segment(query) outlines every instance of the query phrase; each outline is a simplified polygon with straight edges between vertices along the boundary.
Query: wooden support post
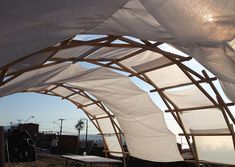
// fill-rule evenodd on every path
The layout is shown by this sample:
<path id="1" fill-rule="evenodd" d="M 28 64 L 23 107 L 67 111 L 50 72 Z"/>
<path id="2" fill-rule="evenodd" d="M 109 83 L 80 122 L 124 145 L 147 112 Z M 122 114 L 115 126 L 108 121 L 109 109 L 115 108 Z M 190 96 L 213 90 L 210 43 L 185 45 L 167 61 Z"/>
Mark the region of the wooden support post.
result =
<path id="1" fill-rule="evenodd" d="M 212 82 L 209 82 L 209 83 L 211 87 L 215 93 L 219 104 L 221 106 L 219 107 L 224 117 L 226 123 L 231 134 L 233 142 L 234 148 L 235 151 L 235 134 L 231 125 L 228 117 L 227 114 L 230 116 L 231 120 L 234 121 L 234 118 L 232 114 L 231 114 L 229 110 L 227 110 L 224 109 L 226 105 L 225 106 L 225 102 L 224 102 L 222 97 L 220 95 L 218 91 Z M 202 72 L 206 78 L 210 78 L 209 77 L 205 70 L 202 71 Z M 228 109 L 227 107 L 226 109 Z M 225 112 L 227 111 L 227 113 Z"/>
<path id="2" fill-rule="evenodd" d="M 2 126 L 0 126 L 0 167 L 5 167 L 5 148 L 4 145 L 5 147 L 4 142 L 4 127 Z"/>
<path id="3" fill-rule="evenodd" d="M 192 142 L 195 153 L 196 159 L 195 157 L 195 162 L 197 166 L 198 167 L 200 166 L 199 161 L 198 153 L 197 150 L 196 145 L 195 138 L 196 137 L 192 136 Z"/>
<path id="4" fill-rule="evenodd" d="M 108 147 L 106 141 L 104 137 L 103 132 L 100 126 L 98 121 L 96 119 L 95 121 L 97 126 L 96 126 L 99 131 L 101 135 L 103 140 L 104 150 L 108 150 Z M 105 152 L 105 156 L 107 159 L 108 155 L 107 152 Z"/>

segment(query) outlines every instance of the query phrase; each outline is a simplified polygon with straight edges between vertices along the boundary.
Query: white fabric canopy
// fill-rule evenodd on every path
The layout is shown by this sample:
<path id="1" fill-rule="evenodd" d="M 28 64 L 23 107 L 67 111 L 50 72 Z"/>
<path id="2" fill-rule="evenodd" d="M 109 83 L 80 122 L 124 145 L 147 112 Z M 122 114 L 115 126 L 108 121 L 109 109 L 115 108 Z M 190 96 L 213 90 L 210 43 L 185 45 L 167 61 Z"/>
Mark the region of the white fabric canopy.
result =
<path id="1" fill-rule="evenodd" d="M 80 103 L 84 105 L 90 104 L 93 103 L 92 101 L 87 98 L 80 95 L 76 95 L 68 98 L 70 99 L 70 100 L 75 102 Z"/>
<path id="2" fill-rule="evenodd" d="M 20 2 L 10 3 L 12 2 L 3 0 L 0 7 L 1 33 L 0 51 L 1 59 L 0 66 L 4 65 L 16 59 L 49 46 L 57 44 L 80 33 L 84 33 L 104 20 L 111 15 L 118 9 L 128 1 L 121 0 L 119 1 L 111 0 L 103 0 L 98 3 L 96 3 L 92 0 L 83 1 L 79 0 L 75 2 L 71 0 L 47 1 L 45 0 L 40 2 L 36 1 L 24 0 Z"/>
<path id="3" fill-rule="evenodd" d="M 194 130 L 213 129 L 211 130 L 216 129 L 227 128 L 227 125 L 225 121 L 221 111 L 218 109 L 206 109 L 202 110 L 193 110 L 195 111 L 190 110 L 188 111 L 182 112 L 182 119 L 184 123 L 189 129 Z"/>
<path id="4" fill-rule="evenodd" d="M 133 48 L 115 47 L 106 47 L 88 46 L 80 46 L 78 47 L 71 48 L 69 49 L 65 49 L 61 50 L 54 55 L 53 58 L 62 58 L 66 59 L 71 58 L 77 58 L 86 56 L 86 59 L 95 59 L 102 58 L 113 59 L 117 59 L 123 57 L 128 54 L 132 53 L 140 49 L 138 48 Z"/>
<path id="5" fill-rule="evenodd" d="M 145 51 L 141 53 L 136 55 L 135 56 L 128 59 L 126 59 L 122 61 L 121 60 L 121 64 L 125 65 L 126 66 L 134 69 L 138 72 L 144 70 L 146 67 L 145 68 L 141 67 L 143 68 L 138 68 L 138 65 L 140 65 L 151 62 L 155 60 L 157 60 L 162 57 L 163 57 L 162 55 L 151 51 Z M 154 67 L 158 66 L 156 65 L 158 64 L 154 64 Z"/>
<path id="6" fill-rule="evenodd" d="M 56 94 L 62 96 L 60 97 L 65 97 L 70 95 L 73 94 L 73 91 L 67 89 L 62 87 L 58 87 L 54 89 L 50 92 L 52 92 Z"/>
<path id="7" fill-rule="evenodd" d="M 227 43 L 235 38 L 235 0 L 197 0 L 193 1 L 187 0 L 168 1 L 162 0 L 106 0 L 96 1 L 88 0 L 84 1 L 60 0 L 45 1 L 27 0 L 12 2 L 8 0 L 2 0 L 0 7 L 0 39 L 0 67 L 6 67 L 7 74 L 41 65 L 53 54 L 53 58 L 77 58 L 85 56 L 89 59 L 105 58 L 114 59 L 121 58 L 142 48 L 126 48 L 91 46 L 84 46 L 53 52 L 38 53 L 29 58 L 21 59 L 26 56 L 48 47 L 57 45 L 66 40 L 72 38 L 78 34 L 96 34 L 122 36 L 128 35 L 139 39 L 166 42 L 185 52 L 196 59 L 219 79 L 223 89 L 231 101 L 235 102 L 235 64 L 234 42 Z M 87 70 L 77 66 L 64 63 L 28 72 L 0 87 L 0 97 L 23 91 L 40 91 L 49 89 L 50 84 L 72 82 L 74 86 L 85 89 L 104 102 L 108 109 L 114 113 L 127 136 L 127 141 L 131 154 L 144 159 L 162 161 L 182 160 L 175 148 L 175 137 L 166 129 L 162 114 L 152 103 L 147 94 L 131 84 L 126 77 L 103 69 L 99 70 L 95 69 Z M 164 92 L 179 108 L 200 107 L 212 104 L 204 94 L 197 88 Z M 147 76 L 160 88 L 191 82 L 175 64 L 155 71 L 148 72 Z M 160 54 L 146 51 L 131 58 L 121 61 L 120 63 L 138 72 L 172 63 Z M 196 129 L 223 127 L 221 112 L 212 110 L 203 110 L 205 115 L 218 119 L 217 123 L 213 120 L 199 126 L 196 122 L 201 118 L 200 111 L 183 112 L 183 120 L 188 123 L 189 128 Z M 130 130 L 132 126 L 140 128 L 150 138 L 136 137 Z M 51 91 L 64 97 L 70 95 L 71 91 L 59 87 Z M 211 161 L 233 163 L 230 159 L 224 160 L 201 155 L 200 159 Z M 145 124 L 144 115 L 149 122 L 155 123 L 152 119 L 158 120 L 158 127 L 152 132 L 149 124 Z M 97 116 L 102 112 L 98 108 L 92 109 L 93 105 L 85 107 Z M 162 147 L 164 151 L 161 155 L 157 153 L 154 147 Z M 144 139 L 149 145 L 145 147 L 142 143 Z M 141 124 L 136 125 L 135 119 Z M 87 100 L 80 99 L 83 103 Z M 158 145 L 153 141 L 159 141 Z M 145 150 L 144 154 L 139 150 Z M 5 71 L 1 68 L 0 73 Z M 159 142 L 164 139 L 164 143 Z M 134 120 L 129 122 L 126 120 Z"/>
<path id="8" fill-rule="evenodd" d="M 146 73 L 147 76 L 160 88 L 166 87 L 179 85 L 180 84 L 191 83 L 191 81 L 181 70 L 177 65 L 172 65 L 170 66 L 156 70 Z"/>
<path id="9" fill-rule="evenodd" d="M 108 109 L 112 111 L 125 135 L 129 151 L 131 155 L 140 158 L 153 161 L 165 162 L 174 161 L 179 161 L 183 160 L 179 153 L 176 143 L 176 138 L 174 134 L 168 130 L 164 118 L 162 111 L 153 103 L 147 93 L 141 90 L 130 81 L 128 77 L 113 72 L 105 68 L 101 68 L 86 70 L 75 64 L 67 65 L 64 69 L 56 72 L 56 75 L 51 76 L 45 68 L 26 73 L 18 78 L 19 83 L 15 81 L 13 85 L 10 81 L 1 90 L 1 92 L 5 92 L 10 88 L 16 92 L 25 91 L 31 87 L 28 86 L 36 87 L 38 88 L 44 85 L 55 84 L 62 82 L 77 88 L 87 91 L 99 100 L 103 102 Z M 103 133 L 111 133 L 115 132 L 110 128 L 110 123 L 108 119 L 98 119 L 98 122 L 101 126 Z M 73 94 L 73 92 L 64 88 L 58 87 L 51 90 L 52 93 L 58 94 L 63 97 Z M 91 109 L 92 106 L 84 107 L 85 111 L 90 112 L 95 116 L 100 116 L 99 113 L 101 113 L 97 107 Z M 21 87 L 23 81 L 29 81 L 27 89 L 25 87 Z M 40 73 L 36 78 L 32 75 L 36 75 Z M 116 146 L 114 150 L 118 149 Z M 160 152 L 159 150 L 165 150 Z M 70 70 L 75 69 L 77 70 Z"/>
<path id="10" fill-rule="evenodd" d="M 97 118 L 105 116 L 107 116 L 107 114 L 99 107 L 95 105 L 90 105 L 83 108 L 84 109 L 90 114 L 96 117 Z"/>
<path id="11" fill-rule="evenodd" d="M 227 47 L 227 42 L 234 39 L 235 29 L 234 19 L 235 13 L 235 1 L 231 0 L 199 0 L 192 2 L 188 0 L 169 1 L 155 0 L 124 0 L 120 1 L 104 0 L 97 2 L 91 0 L 74 2 L 70 0 L 49 1 L 22 0 L 24 1 L 12 3 L 6 0 L 3 0 L 0 7 L 1 27 L 1 31 L 0 54 L 1 58 L 0 67 L 12 62 L 29 54 L 49 46 L 55 45 L 80 33 L 115 35 L 127 35 L 143 39 L 171 43 L 194 57 L 202 64 L 210 70 L 221 80 L 231 83 L 229 87 L 234 89 L 234 50 Z M 39 58 L 35 57 L 19 64 L 13 69 L 21 69 L 26 66 L 28 67 L 44 61 L 47 56 L 43 58 Z M 230 99 L 234 101 L 234 93 L 226 92 Z M 60 53 L 58 57 L 64 57 L 64 53 Z"/>
<path id="12" fill-rule="evenodd" d="M 117 59 L 123 57 L 136 51 L 140 49 L 138 48 L 128 48 L 112 47 L 104 47 L 102 48 L 101 48 L 94 52 L 85 58 L 91 59 L 90 58 L 96 59 L 101 58 L 113 59 Z"/>
<path id="13" fill-rule="evenodd" d="M 46 60 L 53 54 L 52 50 L 51 52 L 41 53 L 36 54 L 27 59 L 12 66 L 8 69 L 9 74 L 11 72 L 19 72 L 17 71 L 22 70 L 32 67 L 39 66 L 45 62 L 46 62 Z"/>
<path id="14" fill-rule="evenodd" d="M 102 129 L 102 133 L 104 133 L 104 137 L 108 148 L 111 153 L 111 155 L 120 157 L 124 156 L 122 154 L 122 149 L 120 145 L 114 130 L 110 119 L 108 118 L 104 118 L 102 119 L 98 119 L 97 122 L 98 123 L 100 128 Z"/>
<path id="15" fill-rule="evenodd" d="M 235 102 L 235 93 L 230 90 L 235 88 L 235 72 L 234 74 L 235 68 L 235 53 L 234 49 L 233 49 L 226 44 L 222 44 L 213 46 L 209 47 L 206 47 L 202 46 L 190 48 L 190 52 L 193 57 L 197 59 L 200 63 L 210 70 L 216 76 L 220 79 L 222 83 L 227 83 L 227 89 L 224 89 L 225 92 L 229 99 Z"/>
<path id="16" fill-rule="evenodd" d="M 39 70 L 36 70 L 25 73 L 13 80 L 9 82 L 5 85 L 1 87 L 0 92 L 0 96 L 4 96 L 19 92 L 26 91 L 31 88 L 42 86 L 43 86 L 43 83 L 47 81 L 50 78 L 54 76 L 64 70 L 68 67 L 68 64 L 60 64 L 53 66 L 44 68 Z M 25 84 L 26 83 L 28 84 Z"/>
<path id="17" fill-rule="evenodd" d="M 180 109 L 185 108 L 196 107 L 200 107 L 204 106 L 213 105 L 213 104 L 199 89 L 195 86 L 189 86 L 191 87 L 176 90 L 172 91 L 173 90 L 166 90 L 165 93 Z"/>
<path id="18" fill-rule="evenodd" d="M 75 58 L 83 55 L 90 51 L 90 50 L 94 48 L 94 46 L 80 46 L 80 47 L 65 49 L 59 51 L 52 57 L 55 58 Z"/>
<path id="19" fill-rule="evenodd" d="M 89 92 L 106 105 L 115 115 L 125 135 L 127 144 L 131 155 L 140 158 L 153 161 L 158 161 L 165 162 L 174 160 L 175 161 L 179 161 L 183 159 L 179 155 L 178 149 L 176 145 L 176 140 L 174 135 L 168 130 L 165 122 L 164 121 L 163 114 L 153 103 L 147 94 L 138 88 L 126 77 L 115 73 L 108 70 L 104 68 L 101 68 L 88 73 L 76 79 L 70 80 L 69 79 L 68 83 Z M 157 150 L 165 150 L 160 152 Z"/>

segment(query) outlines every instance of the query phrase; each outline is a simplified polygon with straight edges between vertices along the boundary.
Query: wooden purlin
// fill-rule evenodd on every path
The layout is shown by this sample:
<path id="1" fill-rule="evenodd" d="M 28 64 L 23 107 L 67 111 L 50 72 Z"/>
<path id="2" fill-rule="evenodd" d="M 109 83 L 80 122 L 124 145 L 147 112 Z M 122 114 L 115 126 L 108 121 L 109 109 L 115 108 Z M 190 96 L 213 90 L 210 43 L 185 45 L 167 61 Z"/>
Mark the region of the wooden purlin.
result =
<path id="1" fill-rule="evenodd" d="M 110 118 L 110 116 L 102 116 L 103 117 L 97 117 L 93 118 L 93 120 L 97 120 L 101 119 Z M 111 116 L 112 117 L 114 118 L 116 116 L 114 115 Z"/>
<path id="2" fill-rule="evenodd" d="M 85 45 L 87 46 L 91 46 L 106 47 L 122 47 L 131 48 L 135 48 L 137 47 L 130 44 L 118 44 L 112 43 L 106 44 L 102 42 L 105 41 L 109 39 L 111 37 L 104 37 L 106 38 L 101 38 L 89 41 L 82 41 L 72 40 L 68 45 L 64 46 L 59 46 L 51 47 L 45 50 L 46 51 L 40 51 L 43 52 L 57 51 L 65 49 L 69 49 Z"/>
<path id="3" fill-rule="evenodd" d="M 163 91 L 168 89 L 172 89 L 181 87 L 193 85 L 195 83 L 191 82 L 188 82 L 190 83 L 185 83 L 172 86 L 165 87 L 159 88 L 159 89 Z M 202 83 L 206 83 L 210 80 L 198 80 L 195 82 Z M 213 77 L 209 79 L 212 81 L 217 80 L 217 78 Z M 154 90 L 150 90 L 150 92 L 154 92 L 157 90 L 152 89 Z"/>
<path id="4" fill-rule="evenodd" d="M 57 85 L 53 85 L 55 86 L 50 89 L 46 89 L 45 91 L 45 94 L 52 91 L 53 90 L 59 87 L 60 85 L 58 83 Z"/>
<path id="5" fill-rule="evenodd" d="M 104 135 L 108 136 L 117 134 L 115 133 L 104 133 Z M 123 135 L 125 134 L 122 133 L 116 133 L 120 135 L 120 134 Z"/>
<path id="6" fill-rule="evenodd" d="M 231 136 L 231 133 L 190 133 L 187 135 L 192 136 Z M 185 135 L 181 133 L 177 134 L 180 136 L 184 136 Z"/>
<path id="7" fill-rule="evenodd" d="M 181 112 L 186 111 L 201 110 L 204 109 L 219 108 L 222 106 L 219 105 L 209 105 L 205 106 L 195 107 L 184 108 L 180 108 L 177 110 Z M 234 106 L 234 103 L 225 103 L 226 106 Z M 165 110 L 165 112 L 171 112 L 169 110 Z M 170 110 L 174 112 L 176 111 L 174 110 Z"/>
<path id="8" fill-rule="evenodd" d="M 159 69 L 170 66 L 175 64 L 175 62 L 169 62 L 171 63 L 167 63 L 163 65 L 157 67 L 151 68 L 147 70 L 142 71 L 135 73 L 138 75 L 145 74 L 145 73 L 153 71 Z M 191 57 L 186 57 L 188 58 L 181 60 L 177 60 L 180 62 L 188 61 L 192 59 Z"/>
<path id="9" fill-rule="evenodd" d="M 77 94 L 77 92 L 75 92 L 71 94 L 64 97 L 61 98 L 63 99 L 67 99 Z"/>
<path id="10" fill-rule="evenodd" d="M 215 105 L 217 105 L 216 99 L 215 101 L 212 96 L 197 82 L 196 79 L 193 78 L 189 73 L 189 72 L 194 70 L 190 69 L 190 71 L 187 71 L 189 70 L 184 68 L 185 66 L 181 64 L 177 63 L 178 66 L 185 74 L 194 84 L 210 101 Z"/>

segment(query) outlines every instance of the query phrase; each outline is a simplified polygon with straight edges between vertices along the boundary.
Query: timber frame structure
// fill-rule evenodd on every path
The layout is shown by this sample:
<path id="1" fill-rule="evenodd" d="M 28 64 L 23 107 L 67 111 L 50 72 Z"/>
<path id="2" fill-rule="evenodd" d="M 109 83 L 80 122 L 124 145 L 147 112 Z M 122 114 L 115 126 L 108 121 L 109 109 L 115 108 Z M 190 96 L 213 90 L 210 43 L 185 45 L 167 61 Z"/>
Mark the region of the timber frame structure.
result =
<path id="1" fill-rule="evenodd" d="M 235 125 L 235 120 L 228 106 L 234 105 L 234 103 L 226 103 L 218 91 L 213 82 L 217 80 L 216 76 L 210 77 L 204 69 L 201 74 L 195 71 L 183 63 L 193 59 L 189 56 L 187 57 L 178 55 L 161 50 L 158 46 L 162 44 L 161 42 L 155 42 L 144 40 L 139 40 L 122 36 L 103 36 L 88 40 L 77 40 L 73 38 L 66 40 L 55 46 L 49 47 L 35 53 L 26 56 L 6 65 L 0 69 L 0 86 L 4 85 L 18 77 L 22 74 L 29 71 L 51 66 L 62 63 L 69 62 L 75 63 L 80 62 L 85 62 L 123 72 L 130 77 L 136 77 L 154 88 L 149 93 L 158 93 L 168 109 L 164 112 L 170 112 L 182 130 L 182 134 L 185 138 L 188 144 L 197 165 L 199 166 L 199 160 L 196 146 L 193 146 L 190 140 L 190 135 L 194 141 L 194 136 L 220 136 L 227 135 L 232 137 L 235 150 L 235 134 L 231 124 Z M 59 96 L 63 99 L 66 99 L 70 101 L 80 109 L 84 111 L 88 117 L 99 131 L 104 140 L 105 135 L 115 135 L 121 147 L 123 159 L 125 165 L 125 157 L 129 154 L 123 146 L 123 142 L 122 140 L 125 135 L 115 120 L 115 116 L 109 112 L 102 102 L 96 99 L 89 94 L 90 93 L 65 84 L 56 84 L 58 85 L 53 85 L 48 89 L 38 92 L 39 93 L 55 96 Z M 182 112 L 196 110 L 210 109 L 211 108 L 217 108 L 222 112 L 225 121 L 229 130 L 229 132 L 225 134 L 215 133 L 190 133 L 187 131 L 181 116 Z M 164 91 L 183 87 L 193 85 L 194 85 L 211 101 L 213 105 L 193 107 L 181 108 L 176 104 L 166 95 Z M 171 65 L 176 65 L 188 78 L 191 82 L 165 87 L 159 88 L 145 73 L 170 66 Z M 160 66 L 147 69 L 138 72 L 122 63 L 125 60 L 136 56 L 145 51 L 151 51 L 163 55 L 169 62 Z M 103 47 L 116 48 L 138 48 L 137 50 L 120 58 L 89 58 L 89 55 Z M 40 64 L 15 71 L 10 71 L 11 67 L 28 59 L 38 54 L 43 54 L 46 53 L 51 53 L 44 62 Z M 53 56 L 61 50 L 74 48 L 83 46 L 92 46 L 95 48 L 79 56 L 66 58 L 54 58 Z M 98 119 L 103 119 L 108 118 L 111 123 L 115 134 L 107 134 L 103 132 L 99 124 Z M 106 113 L 108 115 L 97 118 L 90 114 L 84 107 L 90 106 L 88 105 L 95 105 Z M 76 102 L 70 99 L 70 97 L 76 94 L 88 99 L 92 102 L 88 104 L 84 104 Z M 72 92 L 70 95 L 63 96 L 52 91 L 59 87 L 66 89 Z M 210 95 L 203 85 L 209 85 L 215 96 Z M 110 152 L 107 146 L 105 146 L 105 152 L 107 157 L 109 153 L 118 153 L 116 152 Z"/>

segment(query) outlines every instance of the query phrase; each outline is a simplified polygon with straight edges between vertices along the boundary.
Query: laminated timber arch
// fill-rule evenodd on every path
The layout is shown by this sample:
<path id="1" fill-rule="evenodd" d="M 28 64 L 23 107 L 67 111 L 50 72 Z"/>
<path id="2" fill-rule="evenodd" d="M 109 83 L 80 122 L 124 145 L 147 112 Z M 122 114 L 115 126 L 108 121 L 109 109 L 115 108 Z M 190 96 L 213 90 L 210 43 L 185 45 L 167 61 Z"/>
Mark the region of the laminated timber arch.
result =
<path id="1" fill-rule="evenodd" d="M 112 155 L 113 156 L 121 157 L 125 157 L 125 155 L 129 153 L 125 151 L 123 147 L 123 133 L 120 127 L 117 123 L 117 121 L 114 115 L 108 111 L 101 101 L 99 101 L 93 97 L 83 90 L 61 84 L 56 84 L 58 85 L 51 85 L 36 93 L 46 94 L 45 95 L 57 96 L 67 100 L 74 104 L 77 108 L 82 110 L 87 116 L 97 129 L 102 137 L 103 138 L 106 157 L 108 153 Z M 106 127 L 112 132 L 103 132 L 103 130 L 100 124 L 103 123 L 98 121 L 101 120 L 101 119 L 105 121 L 107 125 L 113 125 L 110 127 Z M 110 143 L 108 139 L 105 139 L 111 137 L 112 139 L 114 135 L 113 143 Z M 65 97 L 65 93 L 66 91 L 66 95 Z"/>
<path id="2" fill-rule="evenodd" d="M 153 87 L 152 92 L 157 92 L 161 97 L 168 109 L 166 112 L 170 112 L 180 126 L 192 152 L 197 164 L 202 160 L 215 161 L 211 157 L 204 159 L 200 144 L 201 137 L 211 137 L 224 136 L 231 139 L 223 139 L 223 141 L 228 140 L 234 149 L 235 143 L 235 136 L 234 131 L 231 125 L 235 125 L 235 120 L 229 108 L 234 103 L 226 103 L 220 95 L 213 83 L 216 79 L 215 77 L 209 77 L 205 71 L 200 74 L 184 64 L 183 62 L 191 60 L 191 57 L 184 57 L 161 50 L 157 46 L 161 44 L 160 42 L 152 42 L 145 40 L 134 40 L 130 38 L 119 36 L 106 36 L 94 39 L 87 41 L 82 41 L 73 39 L 69 39 L 55 46 L 47 48 L 19 59 L 8 64 L 1 68 L 1 83 L 2 87 L 10 83 L 28 71 L 39 69 L 67 62 L 77 63 L 78 62 L 88 62 L 100 66 L 128 73 L 130 77 L 134 76 L 142 80 Z M 208 118 L 217 116 L 220 122 L 210 121 L 202 126 L 197 126 L 195 122 L 199 121 L 203 116 L 203 111 L 206 113 Z M 120 139 L 121 129 L 115 123 L 112 116 L 108 115 L 114 129 L 119 144 L 121 143 Z M 38 55 L 45 55 L 45 58 L 26 68 L 22 68 L 25 62 L 35 60 Z M 205 84 L 209 85 L 216 96 L 212 96 L 202 85 Z M 94 101 L 95 105 L 105 110 L 105 108 L 100 101 Z M 74 90 L 74 88 L 63 85 L 58 86 L 70 90 Z M 77 90 L 70 95 L 83 93 L 85 92 L 81 90 Z M 190 135 L 193 139 L 196 146 L 193 147 L 190 142 Z M 52 88 L 41 93 L 47 94 L 54 91 Z M 202 104 L 194 99 L 203 99 Z M 120 146 L 123 156 L 125 153 L 122 146 Z M 174 75 L 169 75 L 168 71 L 173 72 L 174 69 Z M 77 103 L 75 104 L 83 108 L 83 104 Z M 62 98 L 70 100 L 69 95 Z M 222 160 L 215 163 L 227 163 Z M 89 118 L 94 121 L 92 117 L 88 114 Z M 229 152 L 233 157 L 235 153 Z M 187 123 L 190 119 L 193 123 Z M 170 76 L 161 75 L 165 73 Z M 186 101 L 185 97 L 191 99 Z M 230 164 L 235 163 L 229 160 Z M 194 121 L 191 117 L 196 117 Z M 83 112 L 87 113 L 85 108 Z M 141 60 L 141 57 L 146 58 Z M 60 96 L 59 94 L 51 93 Z M 177 80 L 178 75 L 180 79 Z M 194 90 L 193 93 L 189 91 Z M 174 82 L 168 82 L 169 80 Z M 96 124 L 98 128 L 100 127 Z"/>

